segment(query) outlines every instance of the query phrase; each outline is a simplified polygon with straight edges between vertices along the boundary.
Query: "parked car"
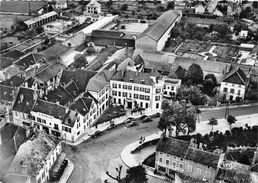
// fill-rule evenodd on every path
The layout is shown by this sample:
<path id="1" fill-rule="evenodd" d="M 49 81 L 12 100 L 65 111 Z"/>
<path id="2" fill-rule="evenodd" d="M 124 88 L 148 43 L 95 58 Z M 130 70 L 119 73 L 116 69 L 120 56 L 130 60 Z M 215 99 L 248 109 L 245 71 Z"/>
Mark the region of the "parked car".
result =
<path id="1" fill-rule="evenodd" d="M 125 119 L 123 123 L 127 124 L 128 123 L 129 123 L 133 120 L 135 119 L 131 117 L 127 118 L 126 121 Z"/>
<path id="2" fill-rule="evenodd" d="M 160 115 L 162 114 L 158 112 L 151 117 L 155 118 L 162 116 Z"/>
<path id="3" fill-rule="evenodd" d="M 90 136 L 93 138 L 95 138 L 102 135 L 103 133 L 103 132 L 98 130 L 96 131 L 95 132 L 95 133 Z"/>
<path id="4" fill-rule="evenodd" d="M 141 120 L 142 120 L 146 118 L 148 116 L 146 115 L 142 115 L 142 116 L 138 118 Z"/>
<path id="5" fill-rule="evenodd" d="M 154 120 L 150 117 L 145 117 L 147 118 L 143 119 L 142 123 L 145 123 L 153 121 Z"/>
<path id="6" fill-rule="evenodd" d="M 125 126 L 128 128 L 135 126 L 138 126 L 140 124 L 138 122 L 134 121 L 133 121 Z"/>
<path id="7" fill-rule="evenodd" d="M 111 123 L 107 128 L 107 130 L 110 130 L 116 127 L 117 125 L 113 123 Z"/>

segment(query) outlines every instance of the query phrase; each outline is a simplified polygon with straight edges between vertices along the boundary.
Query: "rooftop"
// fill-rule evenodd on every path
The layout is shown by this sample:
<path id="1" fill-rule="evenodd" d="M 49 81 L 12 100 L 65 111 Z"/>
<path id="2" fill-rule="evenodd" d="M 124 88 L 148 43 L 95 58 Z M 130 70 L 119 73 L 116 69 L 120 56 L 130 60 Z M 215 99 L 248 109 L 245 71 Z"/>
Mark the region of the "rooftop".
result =
<path id="1" fill-rule="evenodd" d="M 69 108 L 72 110 L 77 111 L 83 116 L 85 116 L 90 110 L 91 105 L 93 101 L 93 99 L 89 98 L 82 97 L 80 98 L 73 103 L 71 104 Z"/>
<path id="2" fill-rule="evenodd" d="M 42 8 L 47 5 L 47 2 L 39 1 L 34 2 L 32 1 L 1 1 L 0 12 L 16 13 L 29 14 L 29 12 L 35 13 Z"/>
<path id="3" fill-rule="evenodd" d="M 23 56 L 24 54 L 24 53 L 17 50 L 13 50 L 11 51 L 10 51 L 2 55 L 3 57 L 7 57 L 15 59 L 17 59 Z"/>
<path id="4" fill-rule="evenodd" d="M 138 38 L 140 38 L 144 36 L 147 36 L 151 38 L 156 41 L 158 41 L 164 34 L 167 30 L 177 19 L 177 18 L 181 16 L 182 12 L 177 10 L 170 10 L 165 12 L 164 12 L 156 21 L 154 24 L 149 26 Z"/>
<path id="5" fill-rule="evenodd" d="M 44 99 L 49 102 L 55 103 L 59 103 L 60 105 L 65 106 L 72 102 L 73 101 L 73 97 L 64 87 L 60 86 L 58 86 L 55 90 L 51 91 L 48 92 L 48 95 L 45 96 Z"/>
<path id="6" fill-rule="evenodd" d="M 14 62 L 14 64 L 20 67 L 25 70 L 30 67 L 30 66 L 35 64 L 39 62 L 44 59 L 44 56 L 39 54 L 33 53 L 31 53 L 27 55 L 23 57 L 22 57 L 18 60 Z"/>
<path id="7" fill-rule="evenodd" d="M 22 144 L 18 150 L 16 154 L 8 171 L 10 173 L 24 174 L 26 170 L 27 171 L 27 175 L 34 177 L 39 174 L 39 172 L 45 164 L 46 158 L 58 144 L 61 141 L 59 140 L 53 136 L 49 136 L 44 133 L 40 133 L 38 134 L 37 134 L 29 140 Z"/>
<path id="8" fill-rule="evenodd" d="M 0 85 L 2 85 L 14 87 L 18 87 L 22 85 L 25 81 L 25 79 L 16 75 L 14 76 L 13 76 L 10 78 L 0 83 Z"/>
<path id="9" fill-rule="evenodd" d="M 86 6 L 90 6 L 99 7 L 102 5 L 95 0 L 91 0 Z"/>
<path id="10" fill-rule="evenodd" d="M 235 67 L 235 68 L 231 70 L 228 74 L 226 74 L 222 81 L 224 82 L 237 84 L 241 85 L 245 85 L 246 81 L 246 76 L 244 72 L 238 67 Z"/>
<path id="11" fill-rule="evenodd" d="M 28 24 L 28 26 L 33 24 L 41 20 L 46 19 L 53 16 L 58 15 L 55 11 L 50 11 L 52 12 L 47 13 L 31 19 L 24 22 L 27 26 Z"/>
<path id="12" fill-rule="evenodd" d="M 15 59 L 7 57 L 0 56 L 0 70 L 4 69 L 12 65 L 15 60 Z"/>
<path id="13" fill-rule="evenodd" d="M 67 53 L 67 51 L 71 49 L 70 47 L 65 46 L 58 42 L 57 43 L 52 46 L 51 46 L 42 52 L 41 53 L 46 56 L 46 58 L 49 60 L 47 61 L 55 60 L 60 56 L 61 56 Z"/>
<path id="14" fill-rule="evenodd" d="M 70 83 L 65 86 L 65 90 L 74 98 L 76 98 L 80 93 L 79 89 L 76 83 L 74 83 L 76 82 L 72 80 Z"/>
<path id="15" fill-rule="evenodd" d="M 15 98 L 15 90 L 17 90 L 13 87 L 8 86 L 0 85 L 0 101 L 4 100 L 3 101 L 13 102 Z"/>
<path id="16" fill-rule="evenodd" d="M 37 96 L 37 91 L 32 89 L 21 87 L 20 88 L 15 101 L 13 106 L 13 110 L 19 112 L 30 114 L 30 112 L 32 109 L 35 102 L 35 100 Z"/>

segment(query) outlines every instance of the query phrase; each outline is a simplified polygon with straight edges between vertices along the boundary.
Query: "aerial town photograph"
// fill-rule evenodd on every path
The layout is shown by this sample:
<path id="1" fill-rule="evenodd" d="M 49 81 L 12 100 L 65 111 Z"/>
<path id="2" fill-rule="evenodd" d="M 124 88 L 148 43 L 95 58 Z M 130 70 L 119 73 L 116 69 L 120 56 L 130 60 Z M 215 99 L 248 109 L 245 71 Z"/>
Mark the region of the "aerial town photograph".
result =
<path id="1" fill-rule="evenodd" d="M 0 0 L 0 164 L 0 183 L 258 183 L 258 0 Z"/>

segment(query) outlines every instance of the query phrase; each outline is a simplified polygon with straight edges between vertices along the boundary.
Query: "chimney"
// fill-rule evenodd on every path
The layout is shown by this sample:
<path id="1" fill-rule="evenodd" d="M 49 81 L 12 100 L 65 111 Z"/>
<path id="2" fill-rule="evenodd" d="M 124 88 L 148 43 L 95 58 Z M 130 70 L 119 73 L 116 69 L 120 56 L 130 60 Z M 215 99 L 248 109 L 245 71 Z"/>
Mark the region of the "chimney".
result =
<path id="1" fill-rule="evenodd" d="M 254 154 L 251 165 L 253 165 L 258 162 L 258 146 L 257 148 L 254 153 Z"/>
<path id="2" fill-rule="evenodd" d="M 22 94 L 20 94 L 20 102 L 22 102 L 24 98 L 24 95 Z"/>
<path id="3" fill-rule="evenodd" d="M 141 83 L 144 84 L 145 80 L 141 80 Z"/>

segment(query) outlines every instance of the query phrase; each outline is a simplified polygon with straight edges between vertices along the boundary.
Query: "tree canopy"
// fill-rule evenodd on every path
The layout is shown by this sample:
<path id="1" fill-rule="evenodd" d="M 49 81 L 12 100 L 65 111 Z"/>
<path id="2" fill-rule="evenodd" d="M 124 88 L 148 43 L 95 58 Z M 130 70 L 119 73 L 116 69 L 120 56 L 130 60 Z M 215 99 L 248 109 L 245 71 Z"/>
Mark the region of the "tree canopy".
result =
<path id="1" fill-rule="evenodd" d="M 203 84 L 203 89 L 204 93 L 205 93 L 210 96 L 215 94 L 215 92 L 213 92 L 214 88 L 217 86 L 217 82 L 216 78 L 214 74 L 208 74 L 207 76 L 206 74 Z"/>
<path id="2" fill-rule="evenodd" d="M 173 1 L 169 1 L 167 4 L 167 9 L 169 10 L 170 9 L 174 9 L 175 7 L 175 5 Z"/>
<path id="3" fill-rule="evenodd" d="M 203 82 L 203 72 L 200 66 L 200 65 L 193 63 L 188 69 L 185 74 L 185 79 L 187 83 L 191 85 L 192 84 L 194 85 L 199 84 Z"/>
<path id="4" fill-rule="evenodd" d="M 84 54 L 76 54 L 74 57 L 74 61 L 73 66 L 74 68 L 78 68 L 85 67 L 87 64 L 88 66 L 88 63 Z"/>
<path id="5" fill-rule="evenodd" d="M 146 183 L 148 181 L 146 172 L 145 168 L 141 165 L 133 167 L 132 167 L 127 170 L 126 172 L 127 174 L 125 178 L 125 182 L 128 183 Z"/>

